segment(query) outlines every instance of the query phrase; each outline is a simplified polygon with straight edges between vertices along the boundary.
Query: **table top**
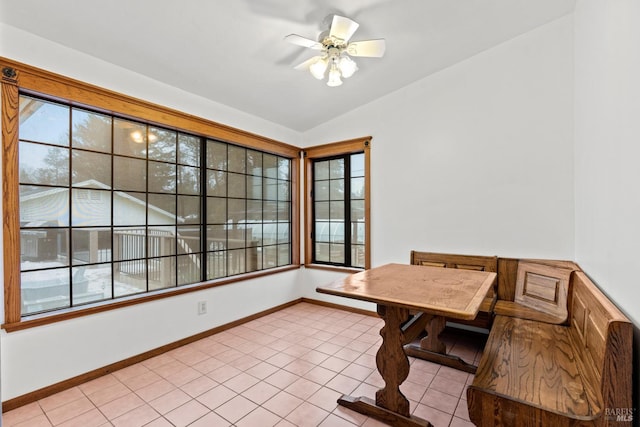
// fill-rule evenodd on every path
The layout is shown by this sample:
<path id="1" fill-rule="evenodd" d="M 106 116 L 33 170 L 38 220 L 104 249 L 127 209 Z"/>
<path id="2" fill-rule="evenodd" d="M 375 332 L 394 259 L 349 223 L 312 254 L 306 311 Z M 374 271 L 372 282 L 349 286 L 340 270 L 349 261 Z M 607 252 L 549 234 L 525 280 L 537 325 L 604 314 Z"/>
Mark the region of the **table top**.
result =
<path id="1" fill-rule="evenodd" d="M 437 315 L 466 320 L 474 319 L 477 315 L 481 303 L 496 280 L 497 275 L 493 272 L 398 264 L 388 264 L 354 274 L 325 286 L 317 287 L 317 292 L 372 302 L 383 305 L 393 305 Z"/>

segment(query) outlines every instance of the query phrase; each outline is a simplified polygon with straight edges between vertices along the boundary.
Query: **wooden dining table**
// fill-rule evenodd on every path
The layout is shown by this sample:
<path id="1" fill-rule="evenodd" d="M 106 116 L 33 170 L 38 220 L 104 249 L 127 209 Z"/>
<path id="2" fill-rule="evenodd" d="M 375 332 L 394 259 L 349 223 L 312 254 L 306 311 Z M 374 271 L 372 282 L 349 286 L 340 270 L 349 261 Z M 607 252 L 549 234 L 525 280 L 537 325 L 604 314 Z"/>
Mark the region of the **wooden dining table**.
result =
<path id="1" fill-rule="evenodd" d="M 344 395 L 337 401 L 341 405 L 395 426 L 413 426 L 427 427 L 431 425 L 428 421 L 410 414 L 409 401 L 400 390 L 400 386 L 409 374 L 409 359 L 403 347 L 425 329 L 433 331 L 427 345 L 436 353 L 445 354 L 446 347 L 439 340 L 437 329 L 424 327 L 433 322 L 444 327 L 444 317 L 468 320 L 476 318 L 481 303 L 496 280 L 496 273 L 401 264 L 388 264 L 356 273 L 325 286 L 317 287 L 316 292 L 376 303 L 379 316 L 384 320 L 384 325 L 380 332 L 382 343 L 376 355 L 376 365 L 386 385 L 376 392 L 375 399 Z M 423 316 L 411 316 L 418 313 Z"/>

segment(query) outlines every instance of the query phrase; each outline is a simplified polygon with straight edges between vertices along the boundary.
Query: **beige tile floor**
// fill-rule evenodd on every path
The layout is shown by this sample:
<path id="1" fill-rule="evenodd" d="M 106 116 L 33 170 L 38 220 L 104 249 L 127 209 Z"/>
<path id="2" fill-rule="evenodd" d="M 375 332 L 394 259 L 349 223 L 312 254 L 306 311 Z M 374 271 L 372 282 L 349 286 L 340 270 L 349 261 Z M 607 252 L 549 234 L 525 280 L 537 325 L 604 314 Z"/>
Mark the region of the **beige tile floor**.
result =
<path id="1" fill-rule="evenodd" d="M 378 318 L 305 303 L 301 303 L 182 347 L 8 412 L 3 415 L 2 423 L 5 427 L 78 426 L 168 427 L 172 426 L 217 427 L 320 426 L 324 427 L 381 426 L 386 425 L 338 405 L 336 401 L 343 393 L 373 398 L 383 382 L 376 369 L 375 356 L 381 340 L 379 332 L 383 322 Z M 410 401 L 412 414 L 428 420 L 436 427 L 471 427 L 467 412 L 466 389 L 474 376 L 460 371 L 410 357 L 411 371 L 401 389 Z M 448 350 L 469 361 L 477 360 L 480 346 L 448 337 Z"/>

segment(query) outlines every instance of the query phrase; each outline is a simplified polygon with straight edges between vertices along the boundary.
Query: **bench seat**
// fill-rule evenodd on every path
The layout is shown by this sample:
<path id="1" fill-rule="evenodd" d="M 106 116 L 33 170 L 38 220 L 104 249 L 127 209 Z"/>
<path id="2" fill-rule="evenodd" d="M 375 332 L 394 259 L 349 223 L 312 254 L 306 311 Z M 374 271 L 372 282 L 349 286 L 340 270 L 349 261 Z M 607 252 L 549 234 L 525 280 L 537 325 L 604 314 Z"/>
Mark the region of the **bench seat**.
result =
<path id="1" fill-rule="evenodd" d="M 540 415 L 545 421 L 542 425 L 561 425 L 556 415 L 563 419 L 569 414 L 577 420 L 589 420 L 595 418 L 602 410 L 599 402 L 590 400 L 587 392 L 588 386 L 580 371 L 571 341 L 570 328 L 552 324 L 514 317 L 497 315 L 494 319 L 493 327 L 490 334 L 471 389 L 475 389 L 483 395 L 492 395 L 505 398 L 501 400 L 499 408 L 489 409 L 501 411 L 496 416 L 506 425 L 526 425 L 518 423 L 528 418 L 521 413 L 522 408 L 532 407 L 540 409 Z M 472 404 L 494 405 L 494 398 L 484 399 L 480 396 L 480 401 Z M 477 392 L 470 396 L 478 396 Z"/>

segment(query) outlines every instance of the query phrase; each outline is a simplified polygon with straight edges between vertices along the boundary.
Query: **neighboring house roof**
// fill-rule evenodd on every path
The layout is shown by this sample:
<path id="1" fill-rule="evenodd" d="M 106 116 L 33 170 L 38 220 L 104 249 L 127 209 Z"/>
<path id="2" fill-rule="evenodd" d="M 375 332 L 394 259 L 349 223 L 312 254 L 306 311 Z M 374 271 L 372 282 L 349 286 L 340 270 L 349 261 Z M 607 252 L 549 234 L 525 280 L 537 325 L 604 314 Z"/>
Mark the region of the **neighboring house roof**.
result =
<path id="1" fill-rule="evenodd" d="M 20 201 L 29 201 L 51 196 L 64 192 L 68 192 L 69 188 L 53 188 L 43 191 L 34 192 L 30 194 L 25 194 L 20 196 Z M 73 188 L 80 189 L 91 189 L 112 190 L 111 187 L 94 179 L 91 179 L 75 184 Z M 132 196 L 125 192 L 116 190 L 113 194 L 132 202 L 144 208 L 148 206 L 146 203 Z M 176 219 L 176 215 L 166 211 L 152 204 L 148 204 L 149 209 L 172 219 Z M 177 221 L 180 223 L 184 222 L 184 218 L 177 217 Z"/>

